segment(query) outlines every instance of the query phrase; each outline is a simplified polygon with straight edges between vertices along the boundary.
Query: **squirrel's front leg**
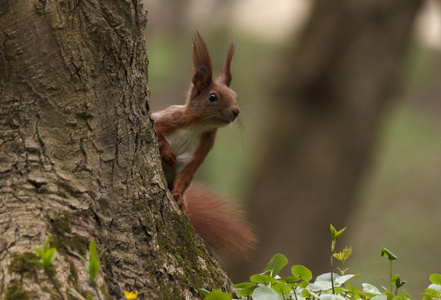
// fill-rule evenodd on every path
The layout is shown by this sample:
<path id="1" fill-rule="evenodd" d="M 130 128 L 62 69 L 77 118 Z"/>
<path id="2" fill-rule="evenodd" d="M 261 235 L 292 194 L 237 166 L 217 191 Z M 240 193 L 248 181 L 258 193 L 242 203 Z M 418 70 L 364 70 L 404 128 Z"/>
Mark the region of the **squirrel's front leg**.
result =
<path id="1" fill-rule="evenodd" d="M 171 166 L 173 166 L 176 162 L 176 155 L 173 151 L 170 145 L 162 134 L 158 133 L 158 143 L 160 155 L 163 161 L 167 164 Z"/>
<path id="2" fill-rule="evenodd" d="M 199 144 L 195 152 L 191 161 L 187 163 L 183 169 L 177 174 L 175 176 L 173 184 L 173 194 L 178 203 L 181 207 L 181 211 L 185 212 L 186 205 L 184 197 L 185 192 L 189 186 L 196 172 L 199 167 L 203 162 L 214 143 L 216 132 L 217 131 L 213 130 L 202 134 Z"/>
<path id="3" fill-rule="evenodd" d="M 191 182 L 197 170 L 201 163 L 200 159 L 195 159 L 188 163 L 181 172 L 176 175 L 173 186 L 173 195 L 177 202 L 183 212 L 185 212 L 186 206 L 185 197 L 184 199 L 184 194 Z"/>

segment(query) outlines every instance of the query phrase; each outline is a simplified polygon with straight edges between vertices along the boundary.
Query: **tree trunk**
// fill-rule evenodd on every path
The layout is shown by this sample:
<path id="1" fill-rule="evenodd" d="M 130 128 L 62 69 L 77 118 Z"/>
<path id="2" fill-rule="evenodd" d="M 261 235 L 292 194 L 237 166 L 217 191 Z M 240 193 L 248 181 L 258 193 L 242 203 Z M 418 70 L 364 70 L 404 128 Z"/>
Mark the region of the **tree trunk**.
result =
<path id="1" fill-rule="evenodd" d="M 311 18 L 301 37 L 282 58 L 283 67 L 277 75 L 272 77 L 278 80 L 273 95 L 276 119 L 270 131 L 272 135 L 266 142 L 267 150 L 249 199 L 250 216 L 256 227 L 261 244 L 256 254 L 247 265 L 235 265 L 229 270 L 233 280 L 246 280 L 247 276 L 260 271 L 274 254 L 279 252 L 288 256 L 293 264 L 304 264 L 316 274 L 329 271 L 330 222 L 338 229 L 345 227 L 356 196 L 357 188 L 368 164 L 379 121 L 384 108 L 395 92 L 397 75 L 401 69 L 413 22 L 422 0 L 378 0 L 360 1 L 320 0 L 315 3 Z"/>
<path id="2" fill-rule="evenodd" d="M 0 165 L 0 293 L 7 299 L 17 299 L 18 295 L 32 299 L 62 299 L 54 285 L 58 287 L 64 299 L 84 299 L 87 292 L 95 299 L 123 299 L 124 290 L 140 292 L 138 299 L 195 299 L 198 287 L 231 289 L 231 283 L 196 235 L 186 217 L 181 214 L 166 187 L 157 150 L 156 138 L 149 113 L 147 78 L 147 60 L 143 32 L 146 22 L 146 15 L 138 1 L 69 1 L 18 1 L 2 1 L 0 9 Z M 83 280 L 88 278 L 81 261 L 73 252 L 86 256 L 87 247 L 92 237 L 97 241 L 98 249 L 107 249 L 101 261 L 102 271 L 98 278 L 98 288 L 94 290 Z M 33 257 L 33 247 L 40 247 L 48 234 L 52 236 L 51 245 L 60 252 L 55 262 L 55 284 L 40 270 L 25 258 Z"/>

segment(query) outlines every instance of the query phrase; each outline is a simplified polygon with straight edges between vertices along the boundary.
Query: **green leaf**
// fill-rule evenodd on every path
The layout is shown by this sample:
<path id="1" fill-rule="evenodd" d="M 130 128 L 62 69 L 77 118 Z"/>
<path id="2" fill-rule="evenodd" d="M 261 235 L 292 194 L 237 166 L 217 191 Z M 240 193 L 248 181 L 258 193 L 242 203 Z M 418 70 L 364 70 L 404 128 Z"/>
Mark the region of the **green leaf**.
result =
<path id="1" fill-rule="evenodd" d="M 97 260 L 100 260 L 102 256 L 107 249 L 106 248 L 102 250 L 99 254 L 97 258 L 99 259 Z"/>
<path id="2" fill-rule="evenodd" d="M 82 256 L 77 253 L 73 253 L 77 256 L 83 261 L 86 271 L 89 275 L 89 280 L 92 285 L 96 285 L 95 279 L 98 274 L 100 266 L 99 262 L 99 258 L 104 254 L 105 249 L 101 251 L 99 255 L 97 253 L 97 248 L 96 243 L 94 239 L 92 239 L 89 245 L 89 260 L 84 259 Z"/>
<path id="3" fill-rule="evenodd" d="M 430 282 L 434 284 L 441 285 L 441 275 L 439 274 L 433 273 L 435 274 L 431 274 L 429 278 Z"/>
<path id="4" fill-rule="evenodd" d="M 402 280 L 396 282 L 396 287 L 399 288 L 403 286 L 404 286 L 404 284 L 408 281 L 400 281 Z"/>
<path id="5" fill-rule="evenodd" d="M 252 286 L 248 287 L 238 290 L 236 294 L 238 295 L 236 296 L 240 296 L 251 297 L 251 296 L 253 292 L 257 287 L 257 285 Z"/>
<path id="6" fill-rule="evenodd" d="M 291 290 L 291 286 L 285 283 L 281 282 L 277 282 L 271 286 L 271 288 L 281 295 L 288 294 Z"/>
<path id="7" fill-rule="evenodd" d="M 218 290 L 214 290 L 204 297 L 205 300 L 232 300 L 232 296 L 230 294 L 222 292 L 223 291 Z"/>
<path id="8" fill-rule="evenodd" d="M 51 237 L 49 233 L 44 243 L 43 244 L 43 252 L 46 252 L 48 250 L 50 241 L 50 237 Z"/>
<path id="9" fill-rule="evenodd" d="M 346 287 L 347 290 L 352 294 L 355 299 L 359 298 L 359 294 L 360 292 L 356 287 L 349 284 L 347 284 Z"/>
<path id="10" fill-rule="evenodd" d="M 337 253 L 334 253 L 333 256 L 340 261 L 344 261 L 348 259 L 352 253 L 352 247 L 345 247 L 343 250 Z"/>
<path id="11" fill-rule="evenodd" d="M 312 272 L 307 268 L 301 265 L 295 265 L 291 267 L 291 273 L 292 273 L 294 277 L 296 277 L 300 278 L 305 281 L 310 281 L 312 278 Z"/>
<path id="12" fill-rule="evenodd" d="M 394 285 L 398 288 L 397 289 L 403 286 L 406 282 L 407 281 L 401 281 L 400 276 L 397 274 L 396 274 L 391 278 L 390 283 L 390 285 Z"/>
<path id="13" fill-rule="evenodd" d="M 330 228 L 332 239 L 331 250 L 332 254 L 335 250 L 335 246 L 337 241 L 341 236 L 346 229 L 347 227 L 344 228 L 339 231 L 338 231 L 334 228 L 332 224 L 331 223 Z"/>
<path id="14" fill-rule="evenodd" d="M 90 273 L 90 261 L 86 261 L 84 264 L 85 269 L 88 274 Z"/>
<path id="15" fill-rule="evenodd" d="M 330 229 L 332 238 L 333 240 L 336 235 L 337 233 L 337 231 L 331 223 L 330 225 Z"/>
<path id="16" fill-rule="evenodd" d="M 426 289 L 425 290 L 424 296 L 425 295 L 426 295 L 431 298 L 436 298 L 436 299 L 440 298 L 440 294 L 441 295 L 439 291 L 429 288 L 428 288 Z"/>
<path id="17" fill-rule="evenodd" d="M 94 280 L 97 275 L 99 271 L 99 263 L 97 259 L 92 259 L 88 262 L 90 263 L 89 270 L 89 275 L 91 278 L 93 282 Z"/>
<path id="18" fill-rule="evenodd" d="M 285 277 L 279 278 L 279 282 L 284 282 L 288 284 L 293 284 L 297 283 L 300 279 L 300 277 L 296 277 L 290 276 L 289 277 Z"/>
<path id="19" fill-rule="evenodd" d="M 253 282 L 266 284 L 273 283 L 277 282 L 277 279 L 268 275 L 259 274 L 255 274 L 250 277 L 250 280 Z"/>
<path id="20" fill-rule="evenodd" d="M 241 289 L 251 287 L 256 285 L 255 283 L 251 282 L 242 282 L 244 283 L 239 283 L 234 285 L 234 288 L 237 289 Z"/>
<path id="21" fill-rule="evenodd" d="M 381 294 L 387 295 L 386 296 L 388 300 L 392 300 L 395 296 L 394 294 L 389 291 L 386 291 Z"/>
<path id="22" fill-rule="evenodd" d="M 306 288 L 310 283 L 306 281 L 302 281 L 298 283 L 297 286 L 301 288 Z"/>
<path id="23" fill-rule="evenodd" d="M 42 268 L 43 266 L 43 262 L 40 258 L 40 260 L 28 260 L 28 262 L 37 264 L 41 266 Z"/>
<path id="24" fill-rule="evenodd" d="M 86 260 L 83 256 L 76 252 L 72 252 L 74 255 L 81 259 L 84 265 L 85 265 L 87 261 Z"/>
<path id="25" fill-rule="evenodd" d="M 93 258 L 96 258 L 97 256 L 97 250 L 96 243 L 94 239 L 92 239 L 89 245 L 89 260 Z"/>
<path id="26" fill-rule="evenodd" d="M 207 290 L 202 288 L 198 288 L 198 292 L 205 296 L 209 294 L 210 292 Z"/>
<path id="27" fill-rule="evenodd" d="M 277 254 L 272 257 L 272 258 L 265 269 L 263 270 L 266 271 L 271 271 L 270 276 L 274 277 L 274 276 L 278 274 L 283 267 L 288 264 L 288 259 L 282 254 Z"/>
<path id="28" fill-rule="evenodd" d="M 336 241 L 340 238 L 343 233 L 347 228 L 347 227 L 344 228 L 339 231 L 338 231 L 334 228 L 332 224 L 330 226 L 331 231 L 332 239 Z"/>
<path id="29" fill-rule="evenodd" d="M 49 264 L 50 265 L 55 259 L 57 255 L 57 252 L 56 248 L 49 248 L 51 249 L 47 250 L 46 255 L 45 255 Z"/>
<path id="30" fill-rule="evenodd" d="M 335 295 L 336 294 L 340 294 L 342 295 L 347 293 L 348 292 L 347 289 L 346 289 L 343 287 L 338 287 L 334 286 Z"/>
<path id="31" fill-rule="evenodd" d="M 38 257 L 42 258 L 44 255 L 44 251 L 37 247 L 36 248 L 35 246 L 34 251 L 37 253 Z"/>
<path id="32" fill-rule="evenodd" d="M 312 291 L 308 289 L 303 289 L 301 293 L 304 298 L 320 299 L 318 298 L 320 298 L 319 294 L 315 293 Z"/>
<path id="33" fill-rule="evenodd" d="M 48 270 L 51 266 L 52 263 L 55 259 L 57 255 L 57 251 L 56 248 L 48 248 L 47 246 L 49 242 L 49 235 L 48 237 L 44 243 L 43 249 L 36 247 L 34 249 L 40 259 L 41 260 L 35 260 L 32 262 L 39 264 L 43 269 Z"/>
<path id="34" fill-rule="evenodd" d="M 385 248 L 382 248 L 381 255 L 382 256 L 386 256 L 388 259 L 392 261 L 397 259 L 397 256 L 392 253 L 392 252 Z"/>
<path id="35" fill-rule="evenodd" d="M 252 296 L 253 300 L 283 300 L 282 296 L 280 295 L 275 291 L 271 288 L 266 286 L 259 286 L 261 287 L 257 287 L 252 294 Z"/>
<path id="36" fill-rule="evenodd" d="M 406 292 L 404 291 L 401 293 L 402 297 L 403 297 L 407 299 L 412 299 L 412 297 Z"/>
<path id="37" fill-rule="evenodd" d="M 342 269 L 338 267 L 337 268 L 340 272 L 341 276 L 344 276 L 347 270 L 349 270 L 349 268 Z"/>

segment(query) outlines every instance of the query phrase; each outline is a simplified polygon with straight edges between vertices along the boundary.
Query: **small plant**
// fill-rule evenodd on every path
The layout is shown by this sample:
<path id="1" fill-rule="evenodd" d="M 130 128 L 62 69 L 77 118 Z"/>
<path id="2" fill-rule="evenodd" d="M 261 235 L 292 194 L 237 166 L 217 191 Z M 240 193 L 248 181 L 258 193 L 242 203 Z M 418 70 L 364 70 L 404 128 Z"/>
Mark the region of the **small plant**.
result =
<path id="1" fill-rule="evenodd" d="M 333 256 L 333 257 L 342 262 L 342 268 L 338 268 L 340 272 L 340 275 L 345 275 L 346 271 L 350 268 L 345 268 L 345 264 L 344 266 L 345 261 L 349 258 L 352 253 L 352 247 L 345 247 L 342 251 L 334 253 Z"/>
<path id="2" fill-rule="evenodd" d="M 39 258 L 38 260 L 31 260 L 29 261 L 35 263 L 43 269 L 48 277 L 55 288 L 60 297 L 64 300 L 64 297 L 57 285 L 53 276 L 55 272 L 52 263 L 56 259 L 57 255 L 57 251 L 55 247 L 49 248 L 50 238 L 50 233 L 46 239 L 44 243 L 42 249 L 35 246 L 34 250 Z"/>
<path id="3" fill-rule="evenodd" d="M 277 274 L 288 264 L 287 258 L 281 254 L 276 254 L 271 260 L 261 274 L 252 275 L 249 282 L 240 283 L 235 285 L 237 292 L 238 299 L 271 300 L 284 300 L 325 299 L 332 297 L 333 285 L 339 299 L 345 295 L 351 294 L 350 290 L 343 287 L 347 280 L 359 275 L 350 275 L 340 276 L 334 273 L 332 284 L 330 272 L 323 274 L 317 277 L 315 281 L 311 283 L 313 276 L 310 270 L 304 266 L 300 265 L 293 265 L 291 268 L 291 276 L 281 277 Z M 214 298 L 214 294 L 204 290 L 199 290 L 207 297 L 203 299 L 233 299 L 227 298 L 227 294 L 217 290 Z"/>
<path id="4" fill-rule="evenodd" d="M 336 243 L 346 229 L 346 227 L 342 229 L 339 231 L 336 230 L 332 224 L 330 226 L 331 235 L 332 239 L 331 248 L 331 254 L 330 258 L 331 266 L 331 271 L 330 273 L 331 277 L 331 281 L 333 294 L 335 294 L 333 274 L 334 265 L 333 264 L 333 260 L 335 252 Z"/>
<path id="5" fill-rule="evenodd" d="M 313 277 L 311 271 L 304 266 L 300 265 L 295 265 L 291 267 L 291 272 L 292 276 L 285 277 L 281 277 L 277 274 L 288 264 L 287 258 L 281 254 L 276 254 L 268 264 L 262 273 L 250 276 L 250 282 L 239 283 L 234 286 L 237 291 L 235 299 L 258 300 L 359 300 L 403 300 L 412 299 L 410 295 L 406 292 L 398 293 L 399 289 L 404 285 L 405 281 L 401 280 L 398 274 L 392 276 L 392 261 L 398 258 L 390 251 L 384 248 L 382 250 L 382 256 L 386 256 L 390 262 L 390 291 L 382 286 L 383 292 L 372 284 L 366 283 L 362 283 L 362 287 L 358 288 L 346 282 L 361 274 L 346 274 L 348 268 L 345 268 L 344 262 L 351 256 L 352 248 L 345 247 L 342 251 L 336 253 L 336 243 L 346 228 L 338 231 L 331 225 L 331 235 L 332 239 L 331 248 L 331 272 L 317 276 L 313 283 L 311 281 Z M 431 283 L 422 295 L 424 300 L 441 299 L 441 274 L 432 274 L 429 278 Z M 201 289 L 199 290 L 208 300 L 229 300 L 234 298 L 232 296 L 219 290 L 211 292 Z M 332 272 L 334 258 L 342 262 L 342 269 L 338 268 L 341 275 Z M 393 294 L 393 288 L 394 284 L 396 288 Z"/>
<path id="6" fill-rule="evenodd" d="M 42 268 L 50 280 L 62 300 L 65 299 L 56 282 L 54 277 L 56 273 L 54 268 L 53 263 L 57 257 L 57 248 L 48 246 L 50 245 L 51 236 L 48 235 L 41 248 L 37 247 L 34 248 L 36 255 L 29 253 L 24 261 L 35 264 Z M 83 261 L 85 269 L 89 276 L 88 282 L 95 291 L 100 299 L 100 294 L 97 288 L 96 278 L 99 272 L 100 266 L 99 261 L 106 249 L 102 250 L 98 255 L 96 241 L 92 239 L 89 245 L 89 259 L 87 260 L 82 256 L 75 252 L 73 253 Z M 11 263 L 10 268 L 10 272 L 21 272 L 23 268 L 21 260 L 16 260 L 14 264 Z M 138 292 L 127 292 L 126 290 L 125 295 L 127 299 L 136 299 L 138 295 Z M 94 300 L 87 292 L 85 296 L 87 300 Z M 38 259 L 33 259 L 35 256 Z M 29 257 L 33 258 L 29 259 Z"/>
<path id="7" fill-rule="evenodd" d="M 97 248 L 96 243 L 94 239 L 93 238 L 89 245 L 89 260 L 86 260 L 84 257 L 77 253 L 73 253 L 82 260 L 84 264 L 85 269 L 89 276 L 88 282 L 89 282 L 92 287 L 96 287 L 97 286 L 96 281 L 95 279 L 98 274 L 100 266 L 99 261 L 106 249 L 103 249 L 98 255 L 97 252 Z"/>
<path id="8" fill-rule="evenodd" d="M 57 256 L 57 252 L 56 248 L 52 247 L 53 248 L 49 248 L 50 239 L 51 235 L 48 235 L 43 245 L 42 249 L 35 247 L 34 249 L 40 259 L 38 260 L 34 260 L 33 262 L 37 264 L 41 267 L 47 272 L 51 272 L 52 267 L 52 263 L 55 259 Z"/>
<path id="9" fill-rule="evenodd" d="M 423 297 L 423 300 L 440 299 L 441 299 L 441 274 L 431 274 L 429 278 L 429 279 L 431 283 L 424 293 L 422 293 Z"/>
<path id="10" fill-rule="evenodd" d="M 395 283 L 397 276 L 399 281 L 399 277 L 398 275 L 394 276 L 392 276 L 393 272 L 392 271 L 392 262 L 397 259 L 397 256 L 392 253 L 392 252 L 385 248 L 382 248 L 381 255 L 382 256 L 387 257 L 390 263 L 390 277 L 389 275 L 390 283 L 390 290 L 391 294 L 393 290 L 393 284 Z M 398 287 L 397 288 L 398 290 Z"/>

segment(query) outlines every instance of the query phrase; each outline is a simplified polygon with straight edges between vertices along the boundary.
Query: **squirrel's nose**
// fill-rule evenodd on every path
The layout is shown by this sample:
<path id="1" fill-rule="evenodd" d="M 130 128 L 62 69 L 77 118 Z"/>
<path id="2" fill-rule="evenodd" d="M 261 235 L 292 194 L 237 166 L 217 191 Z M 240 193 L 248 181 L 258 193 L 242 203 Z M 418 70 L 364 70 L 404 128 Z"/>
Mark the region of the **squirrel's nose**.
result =
<path id="1" fill-rule="evenodd" d="M 235 118 L 239 115 L 240 111 L 240 110 L 237 106 L 235 109 L 234 107 L 231 111 Z"/>

